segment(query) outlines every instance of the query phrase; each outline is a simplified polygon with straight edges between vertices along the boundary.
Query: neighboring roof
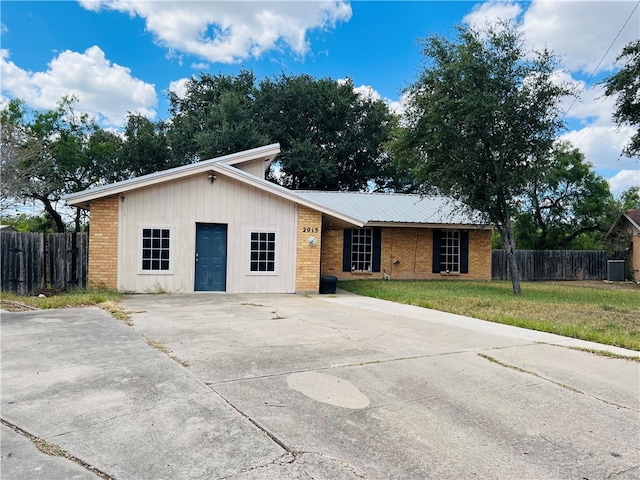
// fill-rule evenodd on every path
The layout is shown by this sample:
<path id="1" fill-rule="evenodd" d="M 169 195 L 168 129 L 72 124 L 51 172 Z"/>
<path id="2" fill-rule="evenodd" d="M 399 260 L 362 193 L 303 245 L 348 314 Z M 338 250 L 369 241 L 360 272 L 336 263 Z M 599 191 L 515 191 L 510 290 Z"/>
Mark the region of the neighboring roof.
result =
<path id="1" fill-rule="evenodd" d="M 0 232 L 12 233 L 17 231 L 13 226 L 7 225 L 0 225 Z"/>
<path id="2" fill-rule="evenodd" d="M 640 209 L 630 209 L 625 212 L 624 215 L 635 228 L 639 231 L 640 231 Z"/>
<path id="3" fill-rule="evenodd" d="M 486 220 L 477 212 L 470 212 L 461 203 L 445 197 L 425 196 L 414 194 L 340 192 L 296 191 L 296 195 L 348 216 L 359 219 L 364 223 L 371 225 L 408 224 L 423 224 L 447 226 L 452 225 L 462 225 L 480 227 L 488 226 Z"/>
<path id="4" fill-rule="evenodd" d="M 607 233 L 607 237 L 616 236 L 620 234 L 620 229 L 627 221 L 636 231 L 640 232 L 640 209 L 630 209 L 620 215 L 616 221 L 612 225 Z"/>

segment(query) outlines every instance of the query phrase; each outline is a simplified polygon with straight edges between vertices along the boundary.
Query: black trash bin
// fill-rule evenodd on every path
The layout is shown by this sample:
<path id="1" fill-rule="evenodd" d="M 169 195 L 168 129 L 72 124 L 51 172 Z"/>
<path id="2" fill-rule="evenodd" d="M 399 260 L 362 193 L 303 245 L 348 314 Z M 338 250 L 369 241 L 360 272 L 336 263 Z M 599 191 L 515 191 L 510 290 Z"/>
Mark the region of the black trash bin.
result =
<path id="1" fill-rule="evenodd" d="M 326 276 L 321 276 L 320 289 L 320 294 L 335 294 L 336 292 L 337 281 L 337 277 L 329 275 L 324 275 Z"/>

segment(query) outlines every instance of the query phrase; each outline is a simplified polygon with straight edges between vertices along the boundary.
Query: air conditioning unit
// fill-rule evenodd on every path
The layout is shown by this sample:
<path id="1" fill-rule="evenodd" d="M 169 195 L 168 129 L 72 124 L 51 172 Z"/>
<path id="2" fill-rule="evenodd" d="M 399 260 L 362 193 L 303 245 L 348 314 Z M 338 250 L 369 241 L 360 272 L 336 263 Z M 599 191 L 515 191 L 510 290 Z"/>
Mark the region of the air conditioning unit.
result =
<path id="1" fill-rule="evenodd" d="M 625 280 L 625 260 L 607 260 L 607 280 L 611 282 L 621 282 Z"/>

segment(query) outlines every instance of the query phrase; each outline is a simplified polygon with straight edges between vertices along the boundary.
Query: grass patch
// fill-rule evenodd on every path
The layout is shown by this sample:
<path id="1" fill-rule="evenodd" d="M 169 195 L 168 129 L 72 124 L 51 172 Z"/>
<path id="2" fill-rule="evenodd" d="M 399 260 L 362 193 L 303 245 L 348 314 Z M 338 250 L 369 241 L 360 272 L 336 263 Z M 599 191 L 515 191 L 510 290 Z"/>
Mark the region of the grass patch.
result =
<path id="1" fill-rule="evenodd" d="M 143 335 L 148 345 L 156 349 L 165 354 L 170 358 L 179 364 L 184 367 L 188 367 L 189 366 L 188 362 L 182 360 L 175 356 L 171 350 L 162 342 L 157 340 L 150 339 L 150 338 Z"/>
<path id="2" fill-rule="evenodd" d="M 23 296 L 5 292 L 0 292 L 0 301 L 3 307 L 7 305 L 7 310 L 12 311 L 11 305 L 23 305 L 40 309 L 50 309 L 95 306 L 108 302 L 116 303 L 122 299 L 124 295 L 112 290 L 101 289 L 93 290 L 77 289 L 70 292 L 61 294 L 44 297 L 30 296 Z"/>
<path id="3" fill-rule="evenodd" d="M 592 286 L 538 282 L 527 282 L 522 284 L 522 296 L 513 295 L 510 282 L 495 281 L 489 282 L 459 281 L 407 281 L 385 282 L 381 280 L 354 280 L 339 282 L 339 287 L 353 293 L 491 321 L 640 351 L 640 289 L 632 286 L 627 289 L 600 288 Z"/>

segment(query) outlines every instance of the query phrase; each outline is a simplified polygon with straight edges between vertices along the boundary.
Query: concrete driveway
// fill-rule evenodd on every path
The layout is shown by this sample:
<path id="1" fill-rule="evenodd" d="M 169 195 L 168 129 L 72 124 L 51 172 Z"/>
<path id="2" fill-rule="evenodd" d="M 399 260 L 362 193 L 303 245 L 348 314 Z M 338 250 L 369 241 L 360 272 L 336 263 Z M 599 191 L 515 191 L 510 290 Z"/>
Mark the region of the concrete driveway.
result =
<path id="1" fill-rule="evenodd" d="M 600 356 L 567 347 L 609 348 L 594 344 L 393 303 L 344 294 L 333 296 L 193 294 L 189 295 L 135 295 L 122 302 L 133 314 L 132 328 L 95 308 L 2 314 L 2 478 L 233 479 L 457 479 L 466 478 L 525 479 L 633 479 L 640 477 L 640 363 Z M 43 440 L 64 450 L 67 457 L 51 457 L 36 450 L 34 444 Z M 158 341 L 176 360 L 146 342 Z M 621 354 L 639 355 L 635 352 L 608 348 Z"/>

